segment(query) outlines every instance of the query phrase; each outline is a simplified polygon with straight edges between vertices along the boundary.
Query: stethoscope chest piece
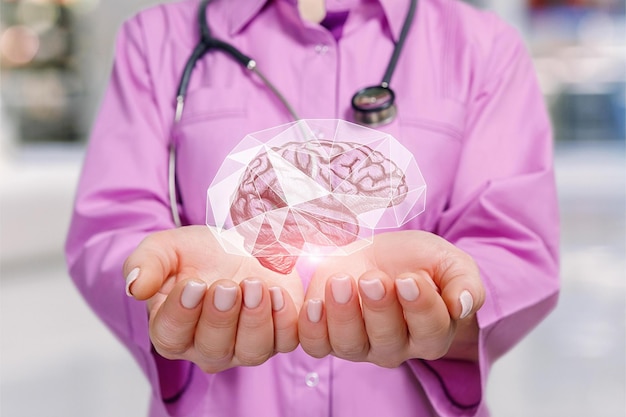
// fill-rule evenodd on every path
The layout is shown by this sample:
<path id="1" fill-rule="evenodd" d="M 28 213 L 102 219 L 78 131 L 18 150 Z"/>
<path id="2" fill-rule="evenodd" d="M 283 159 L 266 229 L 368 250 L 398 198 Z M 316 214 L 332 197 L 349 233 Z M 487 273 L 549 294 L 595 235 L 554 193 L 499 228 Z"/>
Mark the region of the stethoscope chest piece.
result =
<path id="1" fill-rule="evenodd" d="M 372 126 L 383 125 L 391 122 L 395 117 L 397 113 L 397 109 L 395 103 L 395 93 L 388 86 L 382 85 L 363 88 L 355 93 L 351 102 L 354 113 L 354 121 L 363 125 Z"/>

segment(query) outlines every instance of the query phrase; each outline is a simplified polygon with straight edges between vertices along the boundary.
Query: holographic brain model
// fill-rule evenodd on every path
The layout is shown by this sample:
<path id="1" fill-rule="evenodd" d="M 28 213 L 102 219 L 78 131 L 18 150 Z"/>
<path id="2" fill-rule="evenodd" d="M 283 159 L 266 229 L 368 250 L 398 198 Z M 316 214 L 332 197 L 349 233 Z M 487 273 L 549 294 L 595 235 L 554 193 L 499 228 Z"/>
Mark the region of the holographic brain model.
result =
<path id="1" fill-rule="evenodd" d="M 374 230 L 398 227 L 415 217 L 424 210 L 426 187 L 413 155 L 388 134 L 340 120 L 302 120 L 290 124 L 248 135 L 227 157 L 207 192 L 207 223 L 227 252 L 255 256 L 265 268 L 288 275 L 300 256 L 321 255 L 343 255 L 359 249 L 372 242 Z"/>

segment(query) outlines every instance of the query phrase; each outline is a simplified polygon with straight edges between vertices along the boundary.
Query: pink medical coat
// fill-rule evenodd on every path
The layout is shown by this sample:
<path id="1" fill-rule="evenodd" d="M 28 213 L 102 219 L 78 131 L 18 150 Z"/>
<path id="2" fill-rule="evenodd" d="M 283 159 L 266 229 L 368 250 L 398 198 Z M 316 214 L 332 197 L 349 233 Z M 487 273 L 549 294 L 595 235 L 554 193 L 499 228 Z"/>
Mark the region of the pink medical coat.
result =
<path id="1" fill-rule="evenodd" d="M 150 416 L 397 416 L 489 416 L 485 398 L 486 379 L 493 362 L 521 339 L 555 306 L 558 290 L 558 216 L 552 161 L 551 129 L 529 56 L 518 34 L 494 15 L 451 0 L 420 0 L 414 22 L 391 83 L 397 94 L 398 118 L 379 129 L 390 133 L 414 154 L 428 187 L 426 211 L 404 227 L 437 233 L 472 255 L 478 263 L 487 293 L 486 305 L 477 313 L 480 329 L 480 359 L 477 364 L 448 360 L 411 360 L 392 370 L 365 363 L 353 363 L 332 357 L 313 359 L 300 350 L 275 356 L 260 367 L 240 367 L 209 376 L 188 362 L 164 360 L 151 349 L 145 305 L 125 296 L 122 262 L 148 233 L 173 227 L 168 201 L 168 146 L 174 141 L 178 151 L 178 179 L 184 223 L 205 224 L 206 191 L 226 154 L 247 134 L 292 121 L 280 102 L 259 79 L 222 52 L 211 52 L 195 66 L 181 123 L 174 125 L 175 95 L 183 67 L 199 37 L 196 16 L 199 0 L 184 0 L 150 8 L 129 19 L 120 29 L 111 79 L 89 141 L 67 244 L 67 258 L 71 276 L 89 304 L 134 356 L 152 386 Z M 301 20 L 294 0 L 215 0 L 206 13 L 214 35 L 229 42 L 251 56 L 268 78 L 273 81 L 302 118 L 339 118 L 352 121 L 350 101 L 354 92 L 381 80 L 408 8 L 409 0 L 327 0 L 329 10 L 351 9 L 338 40 L 324 27 Z"/>

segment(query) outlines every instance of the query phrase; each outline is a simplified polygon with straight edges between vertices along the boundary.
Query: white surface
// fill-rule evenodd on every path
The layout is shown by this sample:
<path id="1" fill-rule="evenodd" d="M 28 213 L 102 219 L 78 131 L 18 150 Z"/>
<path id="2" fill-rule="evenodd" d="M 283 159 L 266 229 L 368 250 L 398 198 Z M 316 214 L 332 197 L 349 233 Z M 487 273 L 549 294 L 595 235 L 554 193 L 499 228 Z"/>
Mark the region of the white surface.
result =
<path id="1" fill-rule="evenodd" d="M 82 147 L 57 147 L 28 149 L 16 155 L 4 155 L 5 159 L 0 165 L 0 261 L 3 265 L 49 257 L 58 257 L 62 255 L 63 245 L 69 222 L 74 194 L 82 161 Z"/>

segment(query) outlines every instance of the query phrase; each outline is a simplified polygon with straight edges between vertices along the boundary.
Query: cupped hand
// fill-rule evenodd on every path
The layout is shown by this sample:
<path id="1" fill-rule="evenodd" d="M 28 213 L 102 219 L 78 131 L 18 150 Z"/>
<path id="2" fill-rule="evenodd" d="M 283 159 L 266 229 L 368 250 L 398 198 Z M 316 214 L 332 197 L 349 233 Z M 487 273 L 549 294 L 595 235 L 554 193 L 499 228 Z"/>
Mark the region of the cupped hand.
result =
<path id="1" fill-rule="evenodd" d="M 292 351 L 298 345 L 297 326 L 298 312 L 303 300 L 302 283 L 297 274 L 281 275 L 262 267 L 255 258 L 227 254 L 207 226 L 187 226 L 181 228 L 154 233 L 146 238 L 127 259 L 124 265 L 128 294 L 139 300 L 147 300 L 150 326 L 150 338 L 157 352 L 165 358 L 190 360 L 207 372 L 217 372 L 236 366 L 251 366 L 263 363 L 275 353 Z"/>
<path id="2" fill-rule="evenodd" d="M 394 367 L 409 359 L 437 359 L 445 356 L 457 359 L 475 360 L 477 356 L 477 323 L 475 314 L 484 302 L 485 293 L 477 267 L 471 257 L 440 237 L 422 231 L 404 231 L 376 235 L 373 244 L 346 257 L 329 258 L 319 265 L 308 289 L 299 319 L 299 338 L 303 349 L 314 357 L 322 357 L 329 354 L 352 361 L 365 361 L 387 367 Z"/>

